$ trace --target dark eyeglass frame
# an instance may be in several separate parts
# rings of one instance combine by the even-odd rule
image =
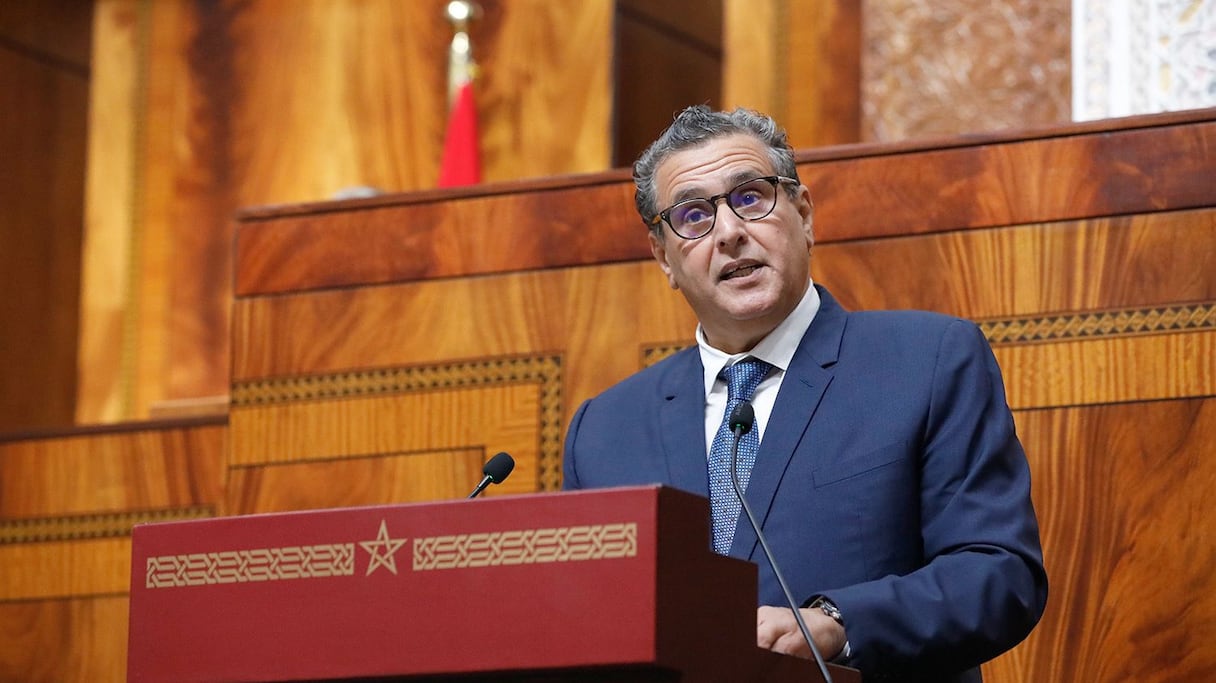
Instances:
[[[675,235],[686,240],[696,240],[708,235],[716,225],[717,213],[719,201],[724,200],[733,213],[742,220],[751,222],[761,220],[770,215],[777,205],[777,197],[775,193],[773,202],[768,211],[762,215],[754,218],[747,218],[742,216],[730,200],[731,195],[744,186],[757,181],[764,181],[769,183],[776,193],[778,184],[785,183],[796,185],[800,183],[796,178],[777,175],[752,178],[739,183],[726,192],[706,198],[690,198],[676,203],[652,217],[647,223],[652,226],[658,225],[660,221],[665,222]],[[712,208],[711,214],[712,218],[708,227],[703,233],[690,237],[679,232],[672,223],[670,217],[673,210],[692,202],[708,202]]]

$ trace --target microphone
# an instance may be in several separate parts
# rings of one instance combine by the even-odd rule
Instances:
[[[468,497],[470,499],[475,498],[491,483],[498,484],[503,482],[513,470],[515,463],[514,459],[506,452],[499,452],[486,463],[483,468],[484,477]]]
[[[754,421],[754,410],[750,402],[744,401],[733,410],[730,417],[729,427],[734,436],[731,457],[731,479],[734,489],[748,520],[758,539],[765,555],[792,611],[800,630],[810,649],[823,677],[824,683],[834,683],[821,653],[815,644],[803,617],[787,583],[779,569],[772,552],[750,507],[739,484],[737,465],[738,449],[742,436],[752,429]]]

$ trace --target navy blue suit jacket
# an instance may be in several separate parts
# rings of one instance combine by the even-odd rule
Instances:
[[[768,421],[746,494],[797,600],[826,594],[842,611],[856,666],[871,680],[979,681],[978,664],[1014,646],[1028,634],[1044,611],[1047,587],[1026,459],[1016,435],[999,370],[986,339],[972,322],[921,311],[847,312],[821,287],[821,307],[792,359]],[[708,496],[703,368],[694,346],[622,381],[578,408],[567,433],[564,461],[565,489],[660,483]],[[759,604],[785,605],[784,597],[745,517],[741,516],[730,555],[755,561],[760,567]]]

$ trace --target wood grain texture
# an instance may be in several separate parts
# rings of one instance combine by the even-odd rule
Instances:
[[[741,106],[769,113],[786,127],[793,145],[799,149],[860,142],[862,28],[860,3],[853,0],[725,0],[723,87],[723,101],[728,108]]]
[[[1216,210],[1210,208],[1015,226],[886,239],[863,239],[816,244],[812,253],[813,278],[829,286],[847,306],[877,309],[920,307],[978,320],[1059,313],[1148,308],[1176,302],[1201,302],[1216,299],[1216,280],[1211,276],[1216,259]]]
[[[528,492],[540,489],[538,463],[540,440],[538,417],[541,413],[538,386],[529,384],[455,391],[389,394],[372,398],[300,402],[235,409],[232,418],[234,467],[354,458],[396,456],[405,453],[478,448],[489,456],[502,449],[511,453],[517,462],[515,474],[499,488],[515,492]]]
[[[5,160],[0,165],[0,283],[0,411],[0,430],[72,425],[76,390],[75,364],[78,317],[86,132],[89,79],[87,61],[90,7],[84,4],[17,2],[0,7],[0,108],[0,146]]]
[[[133,413],[129,405],[131,384],[134,380],[131,355],[134,321],[140,307],[132,300],[130,274],[137,251],[134,244],[138,227],[134,196],[140,184],[135,162],[138,122],[133,116],[140,79],[141,19],[136,0],[98,0],[95,6],[91,89],[89,95],[88,130],[105,130],[106,135],[89,135],[85,195],[85,223],[81,262],[79,342],[75,417],[78,424],[116,421]]]
[[[172,427],[77,436],[50,437],[0,442],[0,521],[70,515],[99,514],[117,511],[215,505],[221,498],[227,449],[227,426],[221,425],[180,428]]]
[[[1034,474],[1034,495],[1043,538],[1045,561],[1052,585],[1044,620],[1023,645],[985,667],[985,681],[1088,681],[1104,683],[1132,680],[1155,681],[1206,681],[1216,676],[1216,651],[1210,646],[1216,631],[1216,549],[1212,539],[1209,492],[1216,483],[1216,461],[1211,456],[1211,444],[1216,437],[1216,400],[1209,398],[1019,412],[1015,416]]]
[[[819,245],[856,240],[1101,217],[1211,206],[1216,191],[1205,179],[1216,174],[1216,109],[1182,116],[1138,118],[1130,130],[1068,125],[1045,133],[997,138],[968,145],[956,141],[898,147],[867,146],[800,155],[799,169],[816,202],[816,238]],[[236,295],[242,296],[357,284],[506,272],[651,258],[632,204],[632,185],[624,173],[519,188],[518,195],[485,190],[450,196],[441,204],[436,198],[390,197],[352,205],[346,213],[321,205],[251,213],[237,228]],[[595,216],[594,229],[587,229],[588,215]],[[367,257],[351,258],[363,246]]]
[[[89,596],[122,594],[129,590],[131,578],[131,543],[128,537],[123,538],[82,541],[16,544],[0,546],[0,565],[7,569],[0,578],[0,603],[17,600],[39,600]]]
[[[122,596],[0,603],[0,638],[6,645],[0,649],[0,680],[27,683],[54,683],[125,680],[126,670],[128,598]]]
[[[466,496],[481,478],[483,464],[495,454],[483,447],[313,461],[305,461],[233,468],[229,478],[227,514],[245,514],[399,503],[403,501],[420,502],[457,499]],[[502,486],[491,486],[481,495],[494,496],[509,492],[503,487],[516,482],[514,473]],[[326,487],[316,487],[316,481],[330,482]]]
[[[131,524],[215,515],[224,491],[228,445],[226,420],[211,419],[178,424],[128,425],[0,440],[0,600],[0,681],[122,681],[126,674],[127,598],[131,577]]]
[[[721,104],[723,49],[723,10],[721,1],[683,0],[660,3],[620,0],[615,3],[615,16],[613,130],[614,136],[613,167],[630,167],[640,154],[671,121],[674,113],[694,104],[707,104],[716,108]]]
[[[1213,161],[1216,157],[1216,122],[1070,136],[1059,129],[1060,134],[1049,138],[904,154],[876,154],[837,165],[812,165],[804,175],[818,208],[816,219],[817,238],[824,241],[913,234],[1136,213],[1150,209],[1161,210],[1210,206],[1213,198]]]
[[[101,78],[93,91],[95,144],[90,154],[89,223],[85,276],[78,420],[87,422],[145,417],[158,401],[222,394],[227,384],[232,213],[240,206],[323,200],[352,185],[404,192],[432,187],[437,176],[446,112],[445,59],[452,28],[443,15],[444,0],[348,2],[263,0],[223,3],[170,0],[153,3],[107,0],[98,5],[96,61]],[[573,3],[521,0],[517,2],[482,2],[484,16],[471,29],[480,68],[477,90],[484,178],[488,181],[602,170],[609,165],[611,4],[608,0]],[[118,136],[103,143],[113,126]]]

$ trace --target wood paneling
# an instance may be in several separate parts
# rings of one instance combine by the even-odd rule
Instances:
[[[90,4],[61,1],[45,3],[23,1],[4,3],[0,10],[0,120],[0,208],[0,368],[0,431],[72,425],[76,390],[75,365],[83,209],[86,118],[89,83],[88,63]]]
[[[614,146],[612,166],[629,168],[640,154],[671,121],[674,113],[694,104],[706,104],[718,108],[721,101],[723,62],[722,46],[723,24],[723,0],[682,0],[659,3],[636,0],[619,0],[615,3],[614,88]]]
[[[350,457],[326,460],[279,463],[268,466],[233,468],[229,480],[227,513],[246,514],[256,512],[275,512],[396,503],[403,501],[418,502],[455,499],[467,494],[482,477],[482,466],[494,454],[483,448],[465,448],[383,455],[362,458]],[[482,496],[502,495],[506,484],[515,484],[514,474],[503,486],[488,487]],[[464,488],[454,489],[449,485],[455,482],[469,482]],[[315,486],[317,481],[330,482],[324,487]]]
[[[137,523],[212,516],[219,506],[226,476],[227,421],[211,419],[180,423],[126,425],[58,434],[29,435],[0,441],[0,605],[0,681],[122,681],[126,676],[127,598],[131,577],[130,527]]]
[[[811,258],[816,279],[835,284],[842,301],[869,308],[906,308],[918,306],[975,319],[1147,308],[1178,302],[1201,302],[1216,299],[1216,281],[1209,275],[1216,260],[1216,211],[1211,208],[1038,224],[884,239],[863,239],[817,244]],[[890,287],[891,273],[896,273],[903,287]]]
[[[350,186],[371,186],[387,191],[421,190],[435,185],[446,115],[446,57],[452,28],[442,13],[446,0],[341,2],[330,0],[258,0],[240,3],[104,0],[98,6],[97,86],[92,93],[94,146],[90,156],[89,219],[82,319],[81,386],[77,419],[88,422],[145,417],[160,400],[224,394],[227,386],[232,225],[229,217],[240,206],[322,200]],[[480,71],[476,87],[484,178],[488,181],[602,170],[609,166],[611,2],[491,1],[482,1],[483,16],[470,27]],[[459,232],[466,224],[444,226]]]
[[[220,498],[227,445],[225,421],[199,420],[189,427],[133,428],[59,436],[0,441],[0,520],[57,517],[216,504]]]
[[[127,628],[128,600],[125,595],[103,597],[15,602],[0,602],[0,638],[6,645],[0,649],[0,680],[27,683],[63,683],[70,682],[123,681],[126,676]]]
[[[797,149],[860,142],[862,27],[860,3],[855,0],[724,0],[723,55],[722,87],[725,107],[741,106],[756,109],[772,115],[786,127],[792,142]]]
[[[1216,481],[1216,463],[1210,447],[1216,438],[1216,399],[1210,398],[1016,412],[1016,421],[1034,473],[1034,495],[1043,539],[1045,561],[1052,585],[1044,620],[1023,645],[985,667],[985,681],[1201,681],[1216,677],[1216,657],[1210,645],[1216,630],[1216,601],[1211,597],[1216,563],[1209,498]]]
[[[1129,119],[1123,128],[1107,123],[1040,131],[1024,136],[994,135],[966,144],[958,140],[887,147],[847,147],[799,154],[799,169],[816,202],[816,237],[821,249],[834,242],[1140,213],[1137,207],[1160,211],[1206,206],[1212,193],[1207,178],[1216,174],[1216,110]],[[237,235],[237,296],[349,285],[506,272],[651,258],[643,227],[632,207],[632,186],[626,173],[613,172],[602,175],[442,194],[389,197],[340,205],[312,205],[244,212]],[[930,269],[914,277],[938,277]]]

